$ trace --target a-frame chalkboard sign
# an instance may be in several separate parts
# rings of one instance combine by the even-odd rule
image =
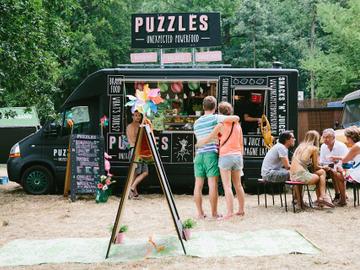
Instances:
[[[70,190],[71,200],[76,201],[76,194],[95,194],[100,177],[104,170],[104,142],[102,137],[95,135],[75,134],[77,135],[71,135],[67,166],[64,194],[66,196]]]
[[[184,236],[182,224],[176,207],[174,199],[159,153],[156,147],[156,143],[150,128],[149,125],[141,125],[137,137],[134,152],[131,161],[126,182],[122,196],[120,201],[111,236],[106,254],[106,258],[108,258],[111,247],[111,245],[115,242],[117,233],[120,228],[120,222],[123,211],[127,202],[131,184],[132,179],[134,178],[135,170],[137,165],[136,164],[141,157],[141,152],[144,152],[144,142],[147,143],[151,155],[156,169],[161,186],[166,198],[167,203],[169,207],[177,234],[182,246],[185,256],[186,254],[185,246],[183,242]]]

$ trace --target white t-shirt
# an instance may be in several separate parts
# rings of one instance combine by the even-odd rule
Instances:
[[[333,147],[331,151],[330,150],[326,144],[324,142],[321,146],[320,153],[320,164],[325,165],[332,163],[332,161],[328,158],[331,156],[341,156],[341,157],[345,156],[348,152],[349,151],[346,145],[343,143],[339,141],[335,140],[334,146]]]

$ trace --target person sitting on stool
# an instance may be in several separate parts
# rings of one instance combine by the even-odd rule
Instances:
[[[278,141],[267,153],[263,161],[261,171],[262,178],[266,181],[271,182],[284,182],[289,180],[289,174],[290,164],[288,156],[288,148],[295,146],[295,138],[292,131],[285,131],[280,134]]]
[[[335,197],[333,200],[334,203],[338,203],[340,200],[340,191],[339,187],[337,183],[340,181],[341,175],[343,171],[341,166],[338,166],[338,164],[334,164],[332,160],[330,160],[330,156],[345,156],[349,151],[346,145],[342,142],[335,139],[335,132],[333,128],[328,128],[323,131],[322,135],[323,143],[320,149],[320,164],[324,166],[324,168],[327,173],[327,177],[331,178],[335,191]]]

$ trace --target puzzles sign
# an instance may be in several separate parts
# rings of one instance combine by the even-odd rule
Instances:
[[[189,163],[193,162],[193,157],[194,137],[192,133],[178,134],[162,133],[158,133],[160,134],[155,134],[155,138],[157,147],[163,163],[169,163],[173,162],[182,163]],[[112,156],[111,162],[128,162],[131,157],[130,145],[125,134],[120,134],[108,133],[107,139],[108,141],[108,146],[107,153]]]
[[[163,48],[186,47],[204,47],[219,46],[221,45],[220,22],[220,13],[164,13],[160,14],[132,14],[132,48]]]
[[[52,152],[53,156],[53,159],[60,162],[66,162],[67,160],[67,151],[69,151],[65,148],[54,148]]]

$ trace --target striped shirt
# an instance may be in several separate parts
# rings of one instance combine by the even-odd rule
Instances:
[[[211,114],[209,115],[204,115],[195,121],[194,126],[194,132],[197,140],[200,140],[205,138],[209,135],[210,135],[213,130],[217,124],[223,120],[219,115],[215,114]],[[196,154],[208,152],[218,152],[218,144],[216,140],[213,142],[205,145],[197,149]]]

